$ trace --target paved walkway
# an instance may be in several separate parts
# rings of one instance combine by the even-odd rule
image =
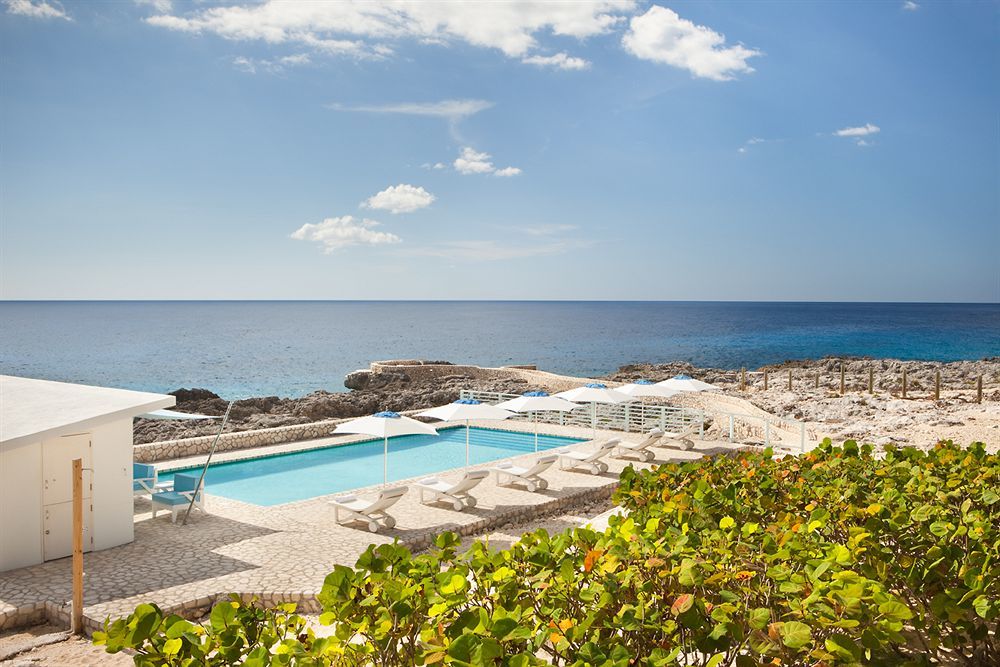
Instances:
[[[649,465],[609,458],[610,472],[598,475],[558,470],[554,465],[545,475],[551,486],[539,494],[497,485],[492,477],[474,490],[478,507],[460,513],[445,505],[421,505],[413,489],[391,511],[398,521],[396,528],[371,534],[363,524],[336,525],[327,496],[271,507],[257,506],[207,494],[208,515],[193,513],[187,525],[172,524],[168,514],[151,519],[149,499],[136,499],[135,540],[129,544],[85,555],[85,623],[92,629],[98,628],[105,618],[125,615],[141,602],[154,602],[165,610],[193,614],[231,592],[258,596],[266,602],[297,601],[305,611],[317,609],[315,597],[334,564],[352,565],[369,544],[397,540],[414,548],[424,548],[439,533],[450,529],[465,535],[479,534],[505,524],[528,522],[532,517],[609,495],[625,465]],[[0,628],[30,621],[68,619],[71,592],[71,559],[67,558],[0,574]],[[220,460],[302,449],[356,440],[352,438],[338,438],[231,453]],[[699,443],[694,451],[656,449],[657,461],[696,458],[707,451],[730,447],[723,443]],[[542,424],[541,432],[589,438],[590,430]],[[535,453],[509,459],[523,465],[534,461]],[[508,423],[503,428],[516,430],[524,424]],[[457,480],[457,470],[444,475]],[[597,436],[621,435],[600,431]]]

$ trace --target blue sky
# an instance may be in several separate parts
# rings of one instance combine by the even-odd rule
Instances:
[[[4,0],[0,6],[0,252],[0,296],[7,298],[575,299],[1000,301],[998,3],[676,2],[484,3],[184,3],[165,0],[107,3]]]

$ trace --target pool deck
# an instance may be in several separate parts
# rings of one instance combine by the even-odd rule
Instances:
[[[166,611],[193,615],[232,592],[261,598],[266,603],[296,601],[304,611],[319,610],[315,597],[334,564],[352,565],[369,544],[398,541],[414,549],[426,548],[440,532],[454,531],[464,535],[476,535],[505,524],[521,524],[554,511],[610,495],[617,483],[618,475],[625,466],[647,467],[651,464],[608,458],[609,472],[601,475],[559,470],[555,465],[544,474],[550,488],[533,494],[516,487],[499,487],[492,475],[471,493],[479,500],[476,508],[457,513],[447,505],[422,505],[414,488],[389,511],[398,521],[396,528],[370,533],[363,524],[337,525],[326,496],[266,508],[206,494],[207,514],[193,512],[187,526],[171,523],[168,512],[152,519],[149,498],[135,499],[135,539],[131,544],[86,554],[84,612],[87,630],[99,629],[105,618],[126,615],[142,602],[153,602]],[[71,558],[65,558],[33,566],[0,573],[0,629],[46,620],[68,623],[71,594]],[[280,445],[219,455],[214,461],[250,458],[360,441],[371,438],[348,436]],[[709,452],[733,448],[727,443],[697,443],[694,450],[655,448],[656,463],[695,458]],[[591,430],[557,425],[539,425],[541,433],[590,439]],[[479,427],[529,432],[530,424],[509,421],[473,423]],[[174,469],[203,463],[203,456],[157,464],[160,469]],[[598,431],[598,437],[619,437],[636,442],[640,435]],[[506,459],[522,465],[533,463],[536,453]],[[464,468],[441,473],[441,477],[456,480]],[[356,493],[376,492],[377,486]],[[590,450],[590,444],[572,447]]]

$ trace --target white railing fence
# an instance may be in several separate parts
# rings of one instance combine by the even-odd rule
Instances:
[[[675,406],[643,404],[637,401],[618,405],[596,404],[596,426],[600,429],[642,433],[656,427],[669,432],[680,432],[697,425],[700,439],[705,437],[706,423],[710,423],[713,437],[735,443],[773,445],[784,448],[806,450],[807,434],[806,425],[794,419],[734,412],[714,411]],[[594,406],[582,405],[579,409],[568,412],[539,412],[534,415],[538,422],[591,428],[594,418]],[[518,394],[472,390],[461,390],[461,398],[478,400],[485,403],[494,404],[518,397]],[[524,413],[524,419],[531,420],[531,413]]]

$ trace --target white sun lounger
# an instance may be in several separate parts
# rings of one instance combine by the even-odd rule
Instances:
[[[694,448],[694,442],[690,437],[699,432],[699,424],[692,424],[680,431],[672,432],[664,432],[661,437],[661,446],[676,446],[686,450]]]
[[[637,443],[627,442],[621,442],[617,445],[615,455],[617,458],[636,457],[644,461],[650,461],[655,458],[655,454],[649,448],[658,443],[663,435],[663,431],[658,428],[653,428],[642,441]]]
[[[566,449],[557,452],[561,470],[571,470],[577,468],[582,468],[595,475],[604,473],[608,471],[608,464],[599,460],[612,453],[620,441],[617,437],[598,442],[600,446],[593,452],[582,452]]]
[[[335,520],[340,524],[355,521],[367,522],[369,531],[374,533],[378,531],[380,520],[389,530],[396,525],[396,520],[385,512],[391,507],[407,492],[407,486],[383,489],[374,501],[363,500],[355,496],[342,496],[328,502],[335,510]],[[341,514],[345,515],[342,520]]]
[[[483,481],[490,472],[486,470],[466,472],[459,482],[452,484],[435,477],[431,477],[418,481],[415,485],[420,493],[420,499],[422,503],[426,503],[426,493],[431,495],[431,502],[442,500],[451,503],[456,511],[461,511],[466,507],[471,508],[476,506],[476,499],[469,495],[469,491]]]
[[[497,484],[503,486],[518,482],[525,485],[529,492],[547,489],[548,481],[541,478],[540,474],[552,466],[558,460],[558,455],[552,454],[539,457],[530,468],[521,467],[508,462],[500,463],[491,469],[497,475]]]

